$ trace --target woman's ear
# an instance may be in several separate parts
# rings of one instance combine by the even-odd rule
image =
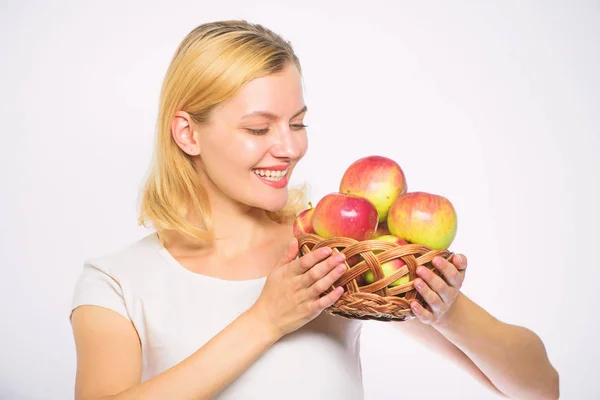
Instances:
[[[173,139],[182,150],[189,155],[196,156],[200,154],[200,148],[198,134],[194,129],[193,121],[188,113],[181,111],[177,111],[171,121],[171,131]]]

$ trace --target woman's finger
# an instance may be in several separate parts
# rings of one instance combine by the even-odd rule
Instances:
[[[452,258],[452,264],[461,272],[465,271],[468,265],[467,259],[465,255],[463,254],[455,254]]]
[[[444,280],[432,271],[427,268],[421,266],[417,269],[417,273],[426,283],[429,288],[436,293],[441,298],[444,303],[449,304],[451,303],[454,289],[447,284]]]
[[[444,313],[446,309],[446,305],[439,295],[429,287],[425,281],[421,278],[417,278],[414,283],[415,286],[423,298],[430,306],[433,312]]]
[[[335,303],[344,293],[344,287],[338,287],[326,295],[319,298],[315,300],[313,304],[316,309],[314,311],[316,312],[321,311]]]
[[[294,275],[301,275],[303,274],[315,265],[328,257],[332,254],[332,249],[328,247],[325,247],[312,251],[295,260],[290,263],[291,271]]]
[[[414,301],[412,302],[411,303],[411,308],[413,311],[415,315],[421,322],[426,324],[430,324],[434,322],[434,316],[432,312],[428,310],[421,306],[418,302]]]
[[[314,266],[305,273],[303,277],[303,286],[308,287],[312,286],[317,282],[327,275],[333,269],[339,265],[343,266],[343,271],[345,271],[346,267],[344,263],[345,257],[344,253],[338,253],[331,256],[320,262]]]
[[[342,275],[346,272],[347,268],[345,263],[337,263],[334,267],[329,269],[328,273],[321,279],[317,280],[309,289],[311,296],[316,297],[332,286]],[[317,269],[316,265],[313,269]]]
[[[441,272],[444,277],[447,284],[456,288],[460,287],[462,283],[463,277],[459,272],[455,265],[441,257],[436,257],[433,261],[435,268]]]

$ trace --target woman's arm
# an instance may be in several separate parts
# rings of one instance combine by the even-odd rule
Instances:
[[[418,277],[414,282],[415,287],[426,303],[426,309],[414,301],[410,304],[419,321],[442,334],[429,336],[437,343],[437,347],[446,348],[445,354],[454,357],[474,375],[482,378],[473,368],[477,367],[485,377],[482,381],[487,381],[506,396],[521,399],[557,399],[559,395],[559,375],[550,363],[543,343],[536,334],[525,328],[501,322],[465,296],[460,290],[464,279],[467,266],[466,256],[456,253],[450,262],[441,257],[434,257],[433,265],[441,272],[442,278],[425,267],[416,268]]]
[[[80,400],[171,399],[212,399],[247,369],[269,348],[282,337],[306,324],[339,299],[343,292],[337,290],[321,295],[345,273],[344,254],[334,254],[330,248],[323,248],[298,258],[298,242],[294,238],[286,248],[281,259],[269,274],[259,298],[253,305],[193,354],[170,369],[140,384],[142,354],[139,338],[132,323],[115,311],[97,306],[79,306],[72,312],[72,321],[77,353],[76,399]]]
[[[492,391],[510,398],[521,399],[559,399],[559,377],[549,360],[543,343],[535,333],[523,327],[512,325],[499,321],[461,293],[441,323],[423,324],[417,320],[393,324],[399,329],[456,362]]]
[[[279,339],[278,333],[256,315],[252,309],[245,312],[198,350],[186,359],[168,370],[141,384],[141,350],[138,336],[131,322],[112,310],[95,306],[81,306],[74,310],[72,317],[72,323],[77,353],[77,370],[75,398],[79,400],[172,399],[208,399],[214,397],[253,363],[265,351]]]
[[[545,347],[538,335],[526,328],[509,324],[499,321],[462,293],[458,297],[449,317],[432,326],[462,350],[490,380],[497,388],[511,398],[544,399],[559,399],[559,375],[550,363]]]

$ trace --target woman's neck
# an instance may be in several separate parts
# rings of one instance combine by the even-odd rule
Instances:
[[[269,218],[264,210],[249,207],[234,213],[231,209],[226,209],[213,208],[212,213],[212,222],[215,241],[211,244],[207,244],[185,234],[172,230],[162,232],[160,237],[164,240],[165,246],[170,252],[189,257],[195,255],[217,255],[224,258],[233,258],[240,254],[246,253],[252,249],[274,238],[281,231],[282,226]],[[189,217],[192,222],[198,218]]]

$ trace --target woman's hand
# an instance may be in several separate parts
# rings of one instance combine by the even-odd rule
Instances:
[[[436,268],[442,273],[443,279],[427,268],[422,266],[418,267],[417,272],[419,278],[415,279],[414,284],[417,290],[421,295],[429,307],[424,309],[416,300],[411,303],[411,307],[417,318],[422,322],[428,324],[439,323],[447,318],[452,307],[460,292],[459,291],[464,280],[467,263],[466,257],[461,254],[455,254],[450,262],[441,257],[434,258],[433,263]]]
[[[295,238],[288,246],[283,257],[267,277],[264,288],[256,302],[250,309],[273,329],[278,338],[296,330],[318,316],[325,309],[337,301],[343,293],[343,288],[339,287],[322,297],[320,295],[346,272],[345,255],[341,253],[333,255],[331,248],[321,248],[298,258],[298,243]]]

